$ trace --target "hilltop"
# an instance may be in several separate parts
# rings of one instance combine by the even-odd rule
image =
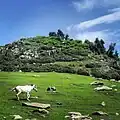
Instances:
[[[83,75],[87,75],[87,76],[91,75],[98,78],[110,79],[114,79],[119,80],[120,78],[120,62],[117,51],[114,51],[116,43],[111,43],[107,51],[105,47],[104,46],[105,42],[96,38],[95,42],[90,42],[89,40],[85,40],[84,42],[81,40],[74,40],[69,38],[69,35],[64,35],[62,31],[58,30],[57,34],[54,32],[50,32],[48,37],[44,36],[39,36],[26,38],[22,38],[19,40],[9,44],[0,47],[0,70],[3,71],[13,71],[34,72],[51,72],[53,71],[67,73],[73,73]]]

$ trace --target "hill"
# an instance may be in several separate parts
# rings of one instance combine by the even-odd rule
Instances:
[[[49,72],[53,71],[67,73],[73,73],[83,75],[91,76],[91,75],[98,78],[109,79],[113,79],[120,80],[120,60],[119,60],[117,51],[115,52],[114,53],[115,46],[115,42],[110,45],[108,50],[105,49],[104,44],[105,44],[103,40],[96,39],[95,42],[90,42],[89,40],[85,40],[85,42],[80,41],[82,40],[77,40],[69,39],[69,37],[67,34],[64,38],[57,33],[57,36],[55,32],[50,32],[48,37],[43,36],[39,36],[27,38],[22,38],[19,40],[9,44],[0,47],[0,70],[3,71],[13,71],[34,72]]]

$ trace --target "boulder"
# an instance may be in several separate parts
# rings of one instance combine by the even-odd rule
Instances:
[[[101,91],[107,90],[111,90],[113,89],[107,86],[100,86],[102,87],[98,87],[94,88],[94,90]]]
[[[119,113],[116,113],[116,116],[119,116]]]
[[[35,112],[39,113],[44,114],[49,114],[49,111],[45,109],[37,109],[39,110],[34,110],[33,113],[37,113]]]
[[[103,107],[107,105],[105,103],[104,100],[101,104]]]
[[[104,83],[103,82],[95,81],[89,84],[92,85],[104,85]]]
[[[50,104],[46,104],[34,102],[29,103],[31,102],[23,102],[22,105],[25,106],[33,107],[45,109],[52,107],[51,106]]]
[[[111,82],[116,82],[116,80],[114,79],[110,79]]]
[[[19,72],[22,72],[22,70],[19,70]]]
[[[71,116],[72,115],[77,115],[81,116],[82,114],[78,112],[69,112],[67,113]]]
[[[57,105],[62,105],[62,103],[60,102],[56,102]]]
[[[69,118],[69,120],[92,120],[91,116],[90,118],[89,115],[85,115],[85,116],[78,112],[69,112],[67,116],[65,116],[65,118]]]
[[[119,90],[115,89],[113,90],[116,92]]]
[[[112,88],[115,88],[117,86],[115,85],[111,85]]]
[[[96,111],[91,114],[93,115],[97,115],[101,116],[108,115],[107,113],[100,111]]]
[[[19,115],[10,115],[14,117],[12,118],[15,120],[21,120],[23,118]]]

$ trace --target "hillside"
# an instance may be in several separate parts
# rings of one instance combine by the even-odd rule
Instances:
[[[63,39],[54,35],[49,35],[49,37],[41,36],[32,37],[28,38],[22,38],[19,40],[9,44],[0,47],[0,70],[3,71],[13,71],[34,72],[46,72],[57,71],[55,72],[73,73],[78,74],[85,75],[89,76],[90,75],[100,78],[109,79],[114,79],[119,80],[120,78],[120,62],[119,58],[114,55],[116,54],[113,54],[113,48],[116,44],[111,45],[107,51],[104,46],[104,42],[105,41],[96,39],[95,43],[89,42],[87,39],[84,43],[80,40],[67,39]]]
[[[94,120],[98,120],[102,119],[107,120],[119,120],[120,116],[118,115],[117,117],[116,113],[120,113],[120,94],[119,96],[120,90],[120,83],[116,82],[107,81],[103,81],[105,85],[111,87],[112,85],[116,85],[115,88],[114,87],[112,91],[95,91],[94,88],[98,86],[91,86],[90,83],[96,80],[91,77],[83,76],[70,74],[62,73],[57,73],[53,72],[45,73],[25,73],[9,72],[11,73],[5,72],[0,72],[0,97],[1,95],[0,104],[0,120],[13,120],[11,115],[19,115],[23,117],[23,120],[28,119],[33,120],[31,119],[36,118],[36,120],[69,120],[64,118],[68,113],[69,112],[79,112],[84,115],[88,115],[89,114],[93,119]],[[31,96],[32,97],[38,96],[37,97],[39,98],[30,98],[31,102],[38,102],[46,104],[51,104],[51,108],[47,109],[50,113],[44,117],[40,116],[40,114],[35,113],[31,112],[38,109],[36,108],[22,106],[22,102],[26,102],[26,94],[21,94],[20,97],[20,101],[16,101],[16,93],[8,90],[18,85],[24,85],[28,84],[31,83],[36,84],[38,88],[38,92],[32,91]],[[109,115],[107,116],[102,116],[90,115],[95,111],[101,111],[105,112]],[[49,87],[47,86],[55,86],[57,91],[56,93],[48,92],[45,90]],[[103,100],[106,104],[106,106],[102,106],[101,103]],[[116,89],[119,91],[114,91],[114,89]],[[60,103],[62,104],[57,104]]]

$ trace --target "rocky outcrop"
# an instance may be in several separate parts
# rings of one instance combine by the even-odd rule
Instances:
[[[45,109],[52,107],[51,106],[50,104],[46,104],[34,102],[29,103],[31,102],[23,102],[22,105],[25,106],[33,107]]]

